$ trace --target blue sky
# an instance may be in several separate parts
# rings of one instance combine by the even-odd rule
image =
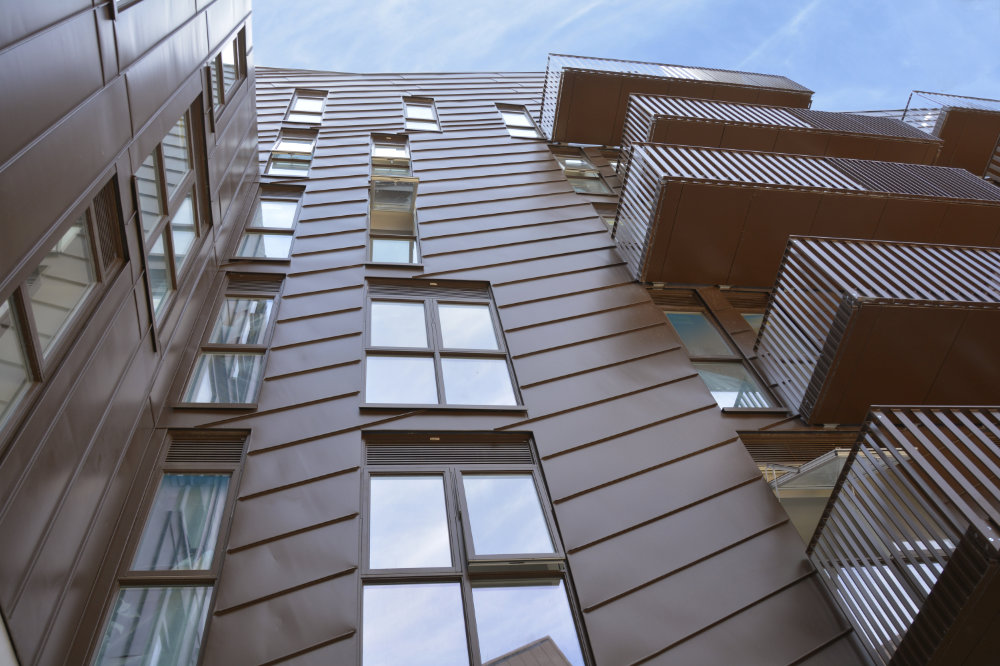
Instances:
[[[813,108],[832,110],[903,108],[912,89],[1000,98],[1000,64],[995,43],[1000,32],[1000,0],[510,0],[504,1],[450,0],[253,0],[255,63],[261,65],[353,72],[458,71],[544,71],[547,52],[552,52],[783,74],[816,91]]]

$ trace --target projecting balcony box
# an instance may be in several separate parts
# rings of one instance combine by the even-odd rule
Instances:
[[[808,549],[812,561],[875,664],[979,665],[996,663],[1000,645],[997,609],[1000,604],[1000,535],[997,531],[1000,520],[1000,447],[1000,409],[993,407],[873,407],[850,454]]]
[[[978,176],[987,176],[1000,136],[1000,100],[959,96],[915,90],[910,96],[907,106],[902,115],[903,121],[929,132],[943,141],[943,148],[936,164],[967,169]]]
[[[810,105],[812,91],[783,76],[704,68],[554,54],[550,54],[548,59],[540,120],[540,126],[551,141],[604,145],[619,145],[628,98],[631,93],[661,94],[806,108]]]
[[[627,156],[629,144],[647,142],[796,154],[878,160],[932,165],[940,150],[942,141],[895,118],[794,108],[655,95],[633,94],[629,98],[622,140],[622,155]]]
[[[1000,326],[1000,249],[923,244],[793,237],[788,245],[755,347],[761,372],[788,409],[810,424],[861,424],[871,404],[1000,404],[1000,347],[997,343]]]
[[[639,281],[707,285],[731,285],[769,289],[773,284],[789,235],[806,235],[990,246],[1000,245],[1000,189],[962,169],[871,161],[639,143],[633,145],[616,221],[615,240],[634,277]]]

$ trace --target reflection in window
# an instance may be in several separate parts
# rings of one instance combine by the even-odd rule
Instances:
[[[405,120],[404,125],[406,130],[440,131],[440,127],[435,106],[433,99],[427,98],[404,98],[404,114]]]
[[[553,553],[553,546],[531,473],[517,474],[467,474],[463,476],[463,485],[467,504],[474,551],[476,555],[520,554],[529,553]]]
[[[563,152],[554,153],[554,157],[562,169],[568,181],[576,192],[589,194],[610,195],[614,192],[602,178],[598,170],[584,154],[581,149],[562,149]]]
[[[764,316],[762,313],[742,313],[742,317],[750,326],[753,330],[755,334],[759,334],[761,325],[762,325]]]
[[[148,239],[156,228],[164,213],[164,196],[162,190],[159,161],[155,151],[147,157],[136,171],[135,176],[139,208],[139,216],[143,232],[144,238]]]
[[[200,355],[193,375],[185,394],[184,401],[194,403],[246,404],[255,403],[262,375],[264,355],[260,353],[223,353],[207,352]]]
[[[28,296],[41,350],[46,355],[51,349],[53,344],[96,285],[96,271],[85,217],[81,216],[63,235],[49,251],[27,281],[25,292]]]
[[[580,644],[562,579],[553,581],[507,582],[474,582],[472,588],[473,605],[481,659],[484,663],[548,638],[572,666],[584,666]]]
[[[502,104],[496,104],[510,135],[517,138],[542,138],[540,132],[536,129],[532,120],[526,109],[522,106],[518,106]]]
[[[236,253],[236,257],[247,258],[276,259],[289,259],[292,242],[292,236],[288,235],[246,232],[241,240]]]
[[[179,586],[169,587],[137,586],[125,587],[120,590],[97,656],[94,662],[95,666],[119,666],[123,664],[169,664],[173,666],[196,666],[210,601],[212,588],[208,586]]]
[[[370,493],[369,567],[373,569],[435,567],[450,567],[452,562],[444,494],[443,478],[439,475],[421,476],[372,476]]]
[[[449,358],[441,358],[445,398],[445,403],[460,405],[488,405],[506,406],[518,404],[511,385],[506,359],[494,358]]]
[[[494,350],[498,349],[497,339],[489,306],[477,304],[451,304],[439,303],[438,307],[444,348]]]
[[[371,261],[379,263],[390,263],[413,264],[418,263],[417,247],[414,239],[401,239],[372,237],[371,242]]]
[[[308,175],[316,142],[315,132],[309,133],[305,130],[298,131],[284,131],[279,135],[278,140],[273,148],[267,170],[268,175],[300,177]]]
[[[191,169],[191,158],[186,116],[182,116],[163,140],[162,146],[165,176],[168,192],[168,196],[172,197]]]
[[[164,245],[163,235],[160,235],[147,252],[147,270],[154,314],[159,315],[163,310],[173,289],[173,284],[170,265],[167,260]]]
[[[9,300],[0,303],[0,425],[5,423],[10,413],[24,394],[30,384],[29,376],[18,324]]]
[[[666,312],[666,317],[677,332],[690,356],[732,356],[733,353],[718,331],[707,319],[703,313],[697,312]]]
[[[319,91],[296,91],[290,106],[286,120],[290,122],[295,122],[315,124],[321,123],[326,93]]]
[[[426,326],[424,314],[424,304],[420,302],[373,301],[371,305],[371,342],[372,346],[388,347],[427,348]]]
[[[442,583],[396,584],[365,584],[363,595],[363,621],[362,661],[365,666],[438,666],[469,663],[461,588],[460,583]]]
[[[290,230],[294,228],[298,204],[298,200],[276,200],[262,199],[249,226],[253,228],[281,230]]]
[[[273,299],[267,298],[235,297],[227,297],[223,303],[208,341],[214,344],[236,344],[240,345],[253,344],[265,344],[267,330],[273,306]]]
[[[211,568],[228,490],[229,476],[220,474],[165,474],[162,478],[130,569],[137,571],[172,570],[206,570]]]
[[[182,270],[190,254],[191,249],[197,236],[197,229],[195,221],[192,195],[188,195],[181,204],[170,225],[175,263],[177,271]]]
[[[438,399],[435,376],[434,359],[429,357],[386,356],[368,355],[366,365],[366,401],[370,403],[393,404],[438,404]]]
[[[693,365],[720,407],[755,408],[770,408],[776,406],[741,362],[709,362],[693,362]]]

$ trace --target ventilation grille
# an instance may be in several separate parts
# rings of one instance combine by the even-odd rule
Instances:
[[[412,285],[384,284],[369,284],[369,294],[373,297],[402,297],[417,298],[440,297],[444,295],[451,298],[489,299],[489,292],[486,286],[459,285],[455,286],[447,282],[443,282],[438,285],[432,285],[425,283],[419,282]]]
[[[662,307],[681,308],[701,308],[702,304],[694,292],[690,290],[672,290],[650,289],[647,291],[655,304]]]
[[[221,442],[187,441],[173,441],[167,453],[166,463],[227,463],[238,464],[242,461],[243,447],[243,441]]]
[[[769,292],[743,292],[731,290],[723,293],[732,307],[738,309],[764,309],[767,305]]]
[[[281,288],[282,280],[269,275],[237,274],[230,274],[228,284],[226,288],[226,293],[233,294],[278,294]]]
[[[366,457],[367,465],[460,465],[479,464],[502,465],[529,465],[534,463],[530,446],[527,442],[507,443],[447,444],[368,444]]]
[[[122,261],[123,254],[120,219],[117,204],[117,193],[114,178],[103,187],[93,201],[94,219],[100,252],[102,266],[106,272]]]

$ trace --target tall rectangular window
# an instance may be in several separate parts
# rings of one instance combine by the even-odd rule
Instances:
[[[175,441],[170,444],[145,510],[145,517],[129,538],[129,554],[118,575],[119,588],[109,612],[102,638],[92,663],[96,666],[109,666],[127,663],[196,665],[224,550],[223,544],[234,499],[235,478],[238,474],[243,454],[243,437],[221,433],[222,441],[201,441],[177,432]]]
[[[247,274],[240,276],[230,276],[224,295],[218,305],[215,318],[203,337],[200,352],[195,361],[194,368],[182,396],[182,403],[215,406],[249,406],[256,403],[263,377],[268,346],[274,323],[280,282]]]
[[[266,175],[303,178],[307,176],[310,168],[317,137],[315,132],[287,130],[281,131],[272,151],[266,171]]]
[[[440,124],[435,103],[432,98],[418,97],[404,97],[403,101],[404,107],[404,126],[406,130],[429,131],[440,131]]]
[[[517,653],[520,663],[553,663],[553,654],[561,656],[560,664],[584,665],[583,649],[566,577],[565,557],[529,442],[482,442],[458,435],[429,437],[435,444],[419,443],[417,434],[402,444],[385,435],[367,443],[365,537],[363,576],[362,660],[366,664],[499,663]]]
[[[581,149],[570,147],[553,149],[553,155],[564,172],[567,179],[575,191],[582,194],[613,195],[613,191],[600,174],[597,168],[586,156]]]
[[[496,104],[497,108],[503,119],[510,136],[517,138],[527,138],[538,139],[543,138],[541,134],[536,127],[528,112],[523,106],[519,106],[503,104]]]
[[[296,90],[291,101],[285,120],[294,123],[321,124],[326,98],[326,91],[312,90]]]
[[[416,201],[419,179],[411,177],[372,176],[369,187],[369,258],[371,262],[384,263],[414,264],[419,262],[417,239]]]
[[[212,103],[211,113],[213,126],[218,122],[222,112],[247,76],[246,33],[244,28],[232,40],[228,41],[212,59],[208,67],[208,77]]]
[[[515,406],[519,404],[512,379],[510,364],[488,290],[472,288],[451,290],[434,286],[399,288],[392,285],[372,284],[369,289],[365,391],[365,402],[371,404],[432,404],[486,406]]]
[[[261,260],[289,260],[294,234],[301,207],[301,189],[284,188],[272,186],[263,188],[252,216],[237,246],[235,257],[240,259]]]
[[[371,176],[407,177],[412,176],[412,170],[408,139],[406,134],[371,134]]]

